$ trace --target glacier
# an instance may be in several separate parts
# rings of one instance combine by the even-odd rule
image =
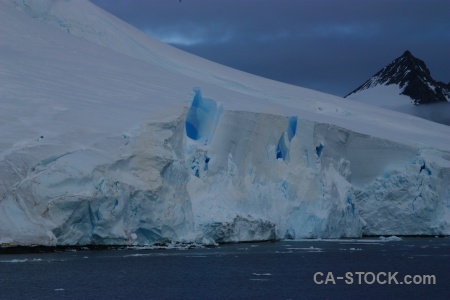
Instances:
[[[345,100],[329,95],[264,79],[203,60],[158,42],[97,8],[88,1],[62,1],[0,0],[0,22],[11,26],[1,26],[0,55],[1,74],[0,101],[0,244],[15,245],[140,245],[169,242],[212,244],[220,242],[233,242],[312,238],[348,238],[366,235],[450,235],[450,127],[391,111]]]

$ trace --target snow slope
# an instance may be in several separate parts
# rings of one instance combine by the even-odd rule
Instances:
[[[415,105],[413,100],[408,96],[401,94],[403,89],[397,85],[393,84],[391,85],[378,85],[358,92],[354,94],[349,95],[347,99],[370,105],[374,105],[421,118],[449,126],[450,126],[450,102],[442,102],[429,104]]]
[[[379,108],[356,103],[326,94],[265,79],[225,67],[191,55],[154,40],[84,0],[53,1],[0,0],[0,243],[25,244],[145,244],[164,241],[179,241],[203,243],[313,237],[355,237],[365,234],[450,234],[450,158],[449,127]]]

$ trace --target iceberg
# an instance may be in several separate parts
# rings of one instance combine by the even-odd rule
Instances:
[[[283,239],[360,237],[364,235],[450,235],[450,128],[406,115],[341,99],[333,96],[268,80],[209,62],[158,42],[99,9],[87,1],[30,1],[0,0],[0,59],[2,67],[0,93],[0,244],[17,245],[86,245],[90,244],[139,245],[174,242],[212,244],[220,242],[261,241]]]

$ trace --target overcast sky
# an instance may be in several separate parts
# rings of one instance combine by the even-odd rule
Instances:
[[[450,78],[450,0],[256,0],[91,0],[92,2],[141,30],[161,40],[184,50],[228,66],[273,79],[341,96],[346,95],[406,50],[410,50],[413,55],[425,61],[434,79],[448,83]]]

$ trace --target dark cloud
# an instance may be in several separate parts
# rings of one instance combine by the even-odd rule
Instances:
[[[295,0],[181,0],[132,0],[91,0],[96,4],[145,32],[182,49],[223,64],[258,75],[343,96],[358,86],[381,68],[403,53],[407,49],[427,63],[434,78],[446,82],[450,82],[450,60],[448,55],[450,48],[450,2],[446,0],[379,0],[375,1]]]

